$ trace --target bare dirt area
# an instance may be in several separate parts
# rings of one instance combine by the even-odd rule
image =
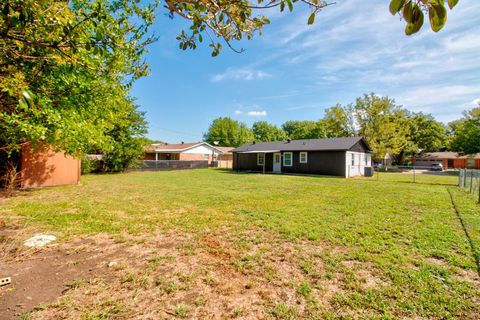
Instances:
[[[95,237],[75,240],[66,244],[53,244],[46,247],[26,250],[22,248],[12,249],[12,245],[8,246],[11,252],[0,261],[0,277],[11,277],[12,283],[0,288],[0,308],[3,319],[12,319],[33,309],[37,306],[51,302],[63,294],[82,279],[92,279],[97,278],[108,279],[109,275],[107,267],[109,259],[122,253],[122,246],[111,247],[102,237]]]
[[[334,273],[327,278],[322,277],[329,269],[321,261],[321,248],[307,243],[278,242],[274,239],[256,238],[255,232],[236,235],[235,243],[225,235],[233,233],[225,231],[219,234],[192,235],[188,234],[166,234],[158,232],[152,235],[138,236],[124,235],[117,237],[98,235],[73,239],[31,251],[13,250],[0,264],[1,276],[12,276],[12,284],[0,288],[0,308],[3,319],[14,319],[20,316],[36,319],[102,319],[106,318],[125,319],[159,319],[176,317],[181,318],[214,319],[231,318],[255,319],[270,317],[283,318],[291,314],[307,316],[311,309],[328,309],[332,295],[342,290],[339,275]],[[316,296],[315,301],[309,297]]]

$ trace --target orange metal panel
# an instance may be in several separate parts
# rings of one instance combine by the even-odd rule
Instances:
[[[34,150],[28,143],[22,148],[21,161],[21,188],[27,188],[78,184],[80,180],[80,160],[76,159],[61,152],[54,152],[49,146],[45,145],[38,146]]]

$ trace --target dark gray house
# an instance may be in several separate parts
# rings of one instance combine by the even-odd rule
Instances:
[[[232,150],[233,156],[233,170],[254,172],[293,173],[327,175],[347,177],[351,177],[365,175],[365,167],[371,167],[371,150],[365,141],[362,137],[347,137],[343,138],[313,139],[280,141],[270,142],[254,142],[244,145]]]

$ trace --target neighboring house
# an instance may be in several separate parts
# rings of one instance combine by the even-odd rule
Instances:
[[[21,188],[28,188],[52,186],[65,185],[72,185],[79,184],[80,180],[80,160],[61,152],[56,152],[46,144],[41,144],[34,148],[31,147],[29,143],[22,146],[20,161],[20,170],[21,174],[20,183]]]
[[[223,153],[218,147],[215,147],[205,142],[183,143],[177,144],[154,144],[146,147],[144,160],[190,160],[188,161],[197,160],[206,160],[209,164],[217,159],[217,156]]]
[[[365,167],[371,167],[371,150],[365,141],[362,137],[348,137],[344,138],[318,139],[294,140],[271,142],[255,142],[247,144],[233,150],[233,169],[239,171],[312,174],[348,177],[360,176],[365,174]]]
[[[384,157],[381,160],[381,164],[384,166],[392,166],[393,161],[393,157],[388,153],[386,153]]]
[[[442,164],[444,169],[462,169],[466,168],[473,169],[480,169],[480,153],[473,155],[467,155],[461,156],[456,152],[432,152],[430,153],[423,153],[418,156],[412,158],[413,164],[417,166],[430,166],[433,164]]]

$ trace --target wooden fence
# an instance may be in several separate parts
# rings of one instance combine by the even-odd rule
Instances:
[[[233,166],[233,160],[217,160],[212,162],[212,167],[223,168],[232,168]]]

